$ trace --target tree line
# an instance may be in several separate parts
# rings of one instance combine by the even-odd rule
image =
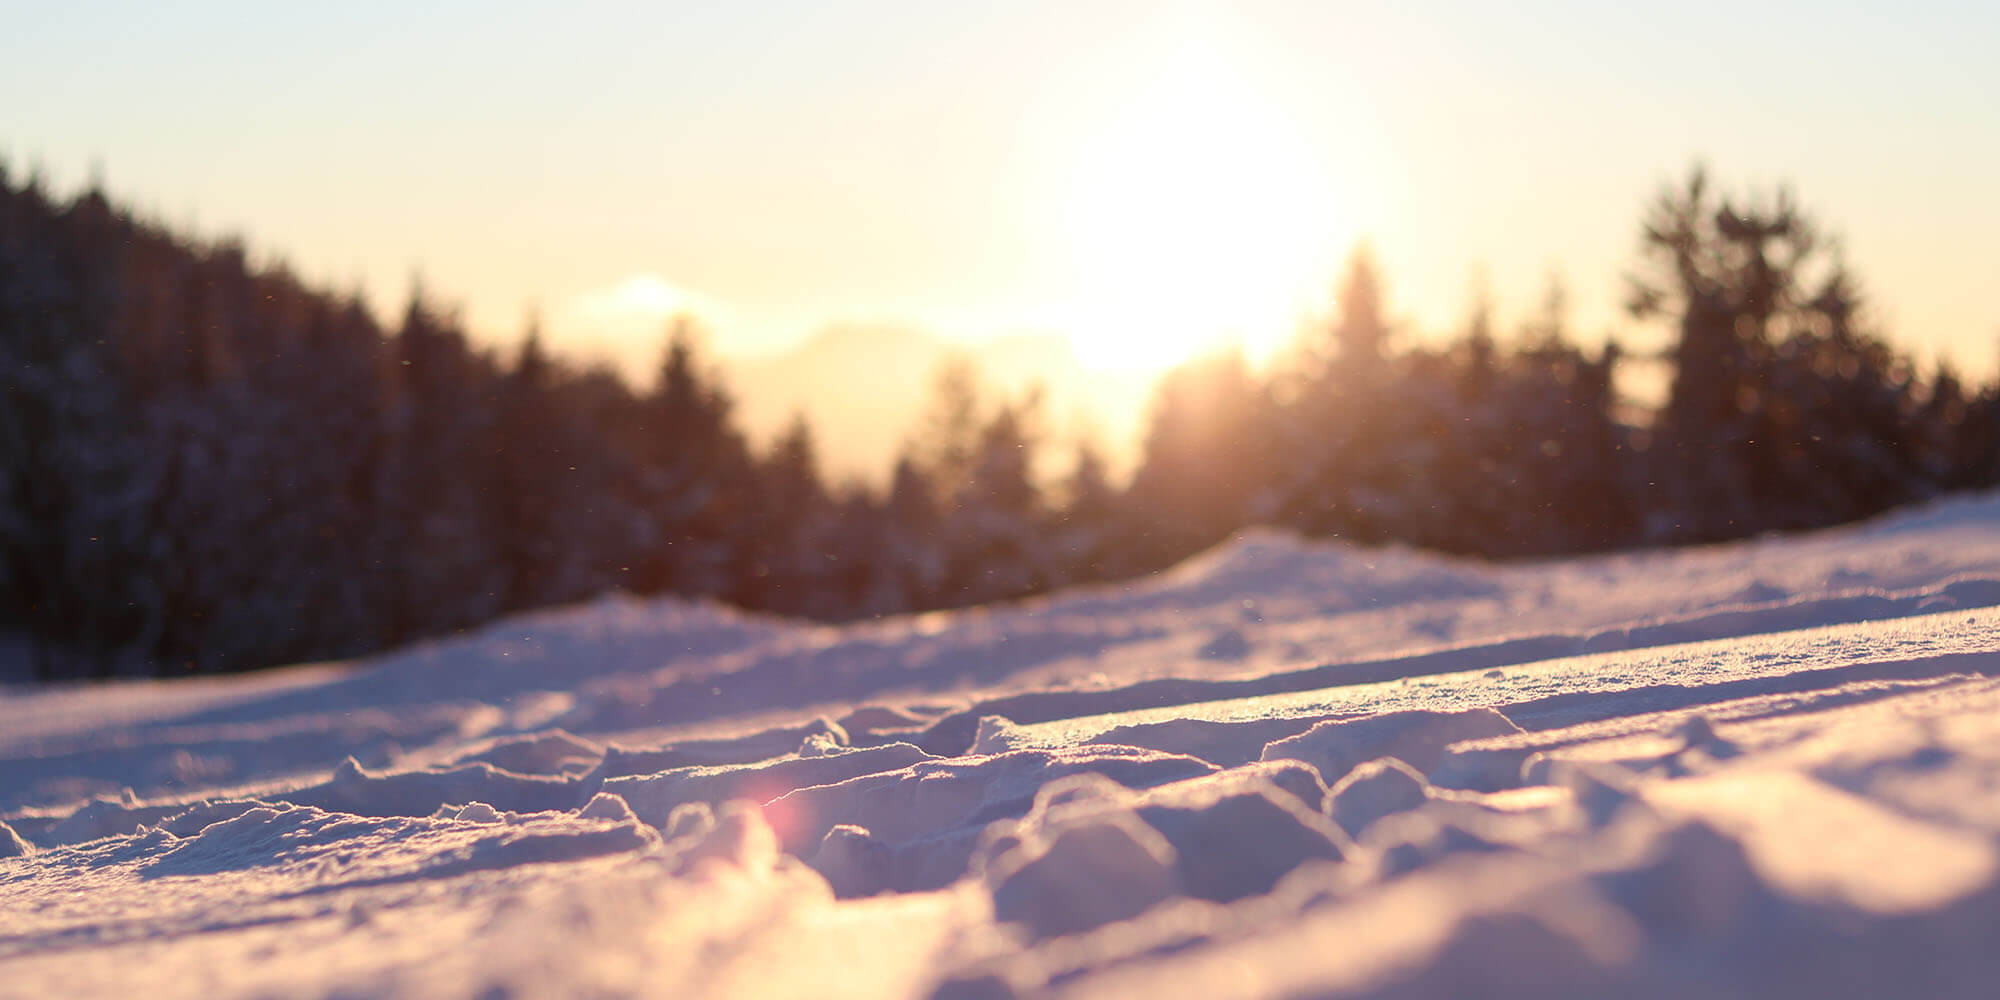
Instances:
[[[1622,403],[1613,381],[1624,358],[1615,342],[1592,352],[1571,341],[1558,297],[1504,346],[1484,306],[1444,344],[1400,344],[1373,261],[1359,253],[1342,279],[1331,327],[1261,373],[1232,353],[1195,360],[1161,378],[1136,473],[1116,484],[1096,450],[1081,446],[1054,482],[1037,475],[1045,442],[1036,395],[993,398],[963,364],[939,373],[932,410],[883,485],[826,481],[804,419],[760,449],[738,429],[729,392],[685,322],[671,329],[655,378],[646,387],[551,356],[534,328],[505,356],[472,347],[453,315],[418,291],[389,328],[357,298],[310,288],[280,267],[253,267],[239,243],[202,244],[136,218],[94,189],[68,200],[0,176],[0,627],[33,636],[38,677],[226,670],[354,655],[611,590],[708,598],[789,615],[841,620],[1007,599],[1156,570],[1252,524],[1502,559],[1709,541],[1837,523],[1950,490],[1989,486],[2000,478],[2000,390],[1966,387],[1947,369],[1925,377],[1870,328],[1857,282],[1790,198],[1723,199],[1699,170],[1648,207],[1631,311],[1674,327],[1665,404],[1641,413]]]

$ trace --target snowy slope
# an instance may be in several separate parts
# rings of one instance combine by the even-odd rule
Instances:
[[[1013,605],[829,628],[695,604],[614,597],[526,616],[361,663],[312,665],[241,677],[0,692],[0,996],[785,995],[922,996],[1992,995],[2000,974],[2000,629],[2000,498],[1957,500],[1844,530],[1718,547],[1504,567],[1251,533],[1155,578]]]

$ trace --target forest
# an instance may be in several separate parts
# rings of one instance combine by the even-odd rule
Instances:
[[[691,323],[667,330],[655,379],[642,387],[552,355],[533,327],[504,355],[472,345],[450,309],[419,291],[387,326],[355,295],[314,288],[229,241],[208,244],[139,218],[94,189],[66,199],[0,171],[0,629],[31,637],[39,679],[223,671],[352,656],[465,629],[514,611],[620,591],[718,600],[749,609],[835,621],[1020,598],[1070,584],[1118,580],[1163,567],[1252,525],[1501,560],[1696,543],[1843,523],[1920,499],[2000,482],[2000,388],[1919,367],[1871,325],[1860,285],[1815,221],[1787,194],[1727,196],[1698,168],[1642,209],[1630,314],[1673,332],[1659,356],[1577,345],[1557,293],[1522,330],[1502,336],[1483,307],[1451,338],[1405,336],[1392,322],[1384,278],[1363,251],[1338,280],[1332,322],[1265,369],[1227,353],[1192,360],[1160,379],[1130,482],[1114,481],[1092,447],[1044,461],[1047,437],[1035,394],[995,398],[967,365],[939,372],[932,411],[881,483],[829,482],[818,466],[813,428],[802,419],[766,448],[748,442]],[[1621,367],[1644,363],[1668,372],[1659,403],[1637,406],[1617,390]]]

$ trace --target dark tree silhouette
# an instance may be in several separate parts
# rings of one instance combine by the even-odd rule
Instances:
[[[1643,231],[1648,272],[1634,277],[1631,307],[1636,317],[1666,317],[1677,327],[1671,395],[1659,419],[1654,467],[1660,492],[1648,501],[1648,536],[1661,541],[1709,541],[1772,529],[1795,529],[1858,517],[1931,493],[1939,486],[1922,468],[1914,422],[1922,393],[1898,358],[1860,325],[1861,298],[1851,277],[1788,192],[1745,203],[1716,197],[1703,169],[1695,169],[1683,187],[1665,192],[1650,210]]]
[[[883,487],[823,481],[813,427],[799,419],[767,447],[752,449],[689,321],[669,327],[655,383],[639,391],[605,370],[574,369],[548,353],[534,327],[507,362],[472,347],[454,315],[417,290],[389,330],[357,298],[311,290],[280,269],[254,269],[241,243],[197,244],[130,216],[94,189],[64,203],[0,170],[0,627],[32,638],[38,677],[226,669],[353,655],[469,627],[508,612],[625,588],[834,620],[989,601],[1157,569],[1258,522],[1365,543],[1397,542],[1490,557],[1526,557],[1836,524],[1942,491],[2000,484],[2000,386],[1970,386],[1948,369],[1926,380],[1871,327],[1859,284],[1791,198],[1721,199],[1700,170],[1648,209],[1632,310],[1671,326],[1673,379],[1664,408],[1628,427],[1615,391],[1622,352],[1572,344],[1559,281],[1505,345],[1484,296],[1457,340],[1399,346],[1379,266],[1364,248],[1345,267],[1330,323],[1298,354],[1256,373],[1238,353],[1196,359],[1161,378],[1133,479],[1121,490],[1094,449],[1081,449],[1065,474],[1040,468],[1039,397],[983,399],[978,372],[962,359],[938,372],[933,406]]]

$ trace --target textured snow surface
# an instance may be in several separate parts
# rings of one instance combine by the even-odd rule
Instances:
[[[357,664],[323,664],[245,677],[0,690],[0,997],[698,996],[925,997],[1995,996],[2000,990],[2000,498],[1962,499],[1838,531],[1703,549],[1501,567],[1251,533],[1156,578],[1014,605],[829,628],[681,602],[617,598],[529,615]]]

